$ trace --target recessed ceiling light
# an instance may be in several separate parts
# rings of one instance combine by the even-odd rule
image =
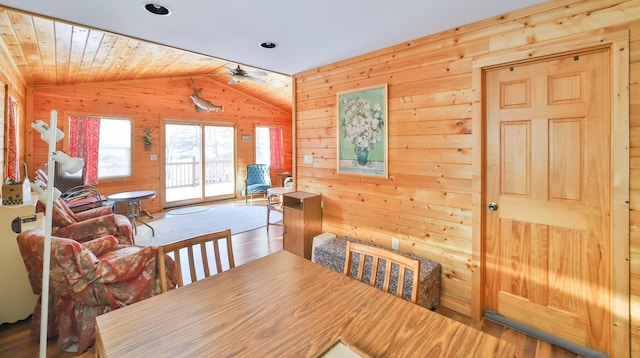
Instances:
[[[277,44],[273,42],[263,42],[260,46],[264,48],[271,49],[277,47]]]
[[[144,8],[149,12],[156,15],[166,16],[170,14],[171,12],[169,8],[163,5],[156,3],[152,3],[148,2],[150,3],[144,3]]]

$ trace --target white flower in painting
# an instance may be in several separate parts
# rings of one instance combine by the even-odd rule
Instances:
[[[369,151],[373,149],[376,143],[382,142],[383,127],[382,108],[381,103],[375,103],[373,106],[368,102],[359,97],[355,98],[345,97],[342,101],[346,109],[340,125],[345,139],[354,144],[358,149]]]

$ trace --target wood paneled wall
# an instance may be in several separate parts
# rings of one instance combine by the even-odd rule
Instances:
[[[400,250],[415,253],[443,264],[441,302],[446,307],[470,316],[473,301],[480,299],[472,290],[472,277],[480,264],[473,259],[472,230],[472,209],[474,149],[473,74],[473,60],[485,56],[514,53],[528,45],[559,43],[563,38],[581,36],[592,41],[594,34],[623,29],[630,32],[630,138],[631,224],[629,229],[631,252],[631,283],[633,354],[640,354],[640,195],[640,1],[595,1],[559,0],[545,3],[377,51],[295,75],[296,175],[298,189],[323,194],[323,230],[366,240],[390,247],[392,236],[400,239]],[[336,174],[336,92],[388,83],[389,120],[388,179]],[[313,165],[304,164],[303,155],[314,155]],[[613,240],[629,240],[626,236]]]
[[[255,126],[277,126],[283,128],[285,171],[292,171],[291,113],[245,95],[231,86],[222,85],[205,77],[194,77],[197,88],[202,89],[201,96],[215,104],[224,106],[224,112],[196,112],[189,95],[193,93],[193,86],[190,77],[178,78],[156,79],[65,85],[48,85],[36,86],[28,90],[27,124],[38,118],[49,123],[50,111],[57,110],[59,127],[67,133],[68,116],[72,114],[106,116],[131,119],[133,123],[133,173],[131,177],[122,179],[106,179],[99,182],[98,189],[105,194],[128,190],[138,190],[147,189],[156,190],[159,195],[155,199],[145,201],[144,208],[152,212],[161,211],[161,177],[164,172],[162,167],[163,133],[164,119],[232,123],[236,126],[237,146],[236,195],[240,196],[244,185],[245,167],[254,161]],[[43,167],[47,159],[47,145],[40,139],[39,134],[28,127],[27,132],[28,162],[30,168]],[[144,128],[152,128],[153,143],[150,151],[145,151],[142,137]],[[251,142],[241,142],[242,135],[252,136]],[[59,146],[67,150],[68,142],[64,139]],[[158,160],[150,160],[150,154],[158,154]],[[277,184],[276,170],[271,172]]]

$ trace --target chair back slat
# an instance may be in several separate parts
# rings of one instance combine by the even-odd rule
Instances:
[[[189,246],[187,249],[188,257],[189,267],[191,282],[193,282],[197,280],[196,271],[196,266],[194,258],[194,253],[193,246]],[[176,254],[179,254],[178,250],[177,252],[176,250]]]
[[[360,281],[381,289],[386,292],[394,294],[399,297],[403,297],[405,287],[405,279],[407,270],[412,271],[411,284],[411,302],[417,303],[420,268],[420,262],[416,260],[386,249],[347,241],[345,264],[344,267],[344,274],[350,277],[353,277]],[[390,283],[397,269],[396,279],[394,280],[396,288],[396,292],[390,292],[393,285]],[[354,263],[354,258],[357,254],[358,260],[357,266]],[[380,273],[379,266],[384,264],[384,270]],[[370,282],[365,282],[368,276]],[[379,278],[379,273],[384,276]],[[354,276],[354,269],[357,269]]]
[[[200,243],[200,245],[201,255],[205,277],[207,277],[211,276],[211,274],[209,268],[207,252],[206,248],[206,244],[207,243],[204,242]],[[220,260],[216,260],[216,264],[218,265],[218,269],[217,272],[221,272]],[[217,241],[213,241],[214,247],[217,247]],[[215,253],[214,257],[219,257],[219,254]]]
[[[220,256],[220,251],[219,246],[217,241],[215,241],[214,240],[213,245],[215,256],[217,258],[221,257]],[[218,258],[217,260],[216,258],[216,266],[217,272],[221,272],[222,270],[221,262]]]
[[[188,260],[186,262],[189,272],[191,283],[201,279],[209,277],[213,274],[223,272],[223,259],[226,257],[222,256],[219,242],[224,240],[227,253],[226,259],[228,263],[228,269],[235,268],[231,236],[231,231],[228,229],[223,231],[199,236],[168,244],[159,246],[158,251],[159,255],[172,254],[176,264],[176,275],[177,287],[181,287],[185,284],[183,278],[183,261],[181,258],[181,252],[186,251]],[[166,275],[161,275],[161,284],[162,292],[168,291]],[[215,260],[215,272],[207,253],[208,247],[212,247],[213,255],[212,259]],[[203,277],[198,277],[198,266],[202,266]],[[199,259],[196,259],[198,256],[194,249],[196,246],[200,252]],[[166,272],[163,269],[163,260],[159,260],[162,272]],[[212,245],[207,245],[210,241]]]
[[[405,276],[405,270],[401,270],[403,269],[399,270],[398,283],[398,289],[395,296],[402,297],[402,293],[404,290],[404,286],[405,280],[404,282]],[[388,269],[391,270],[391,268]]]
[[[389,286],[391,277],[391,273],[392,263],[388,261],[387,260],[385,267],[384,276],[384,280],[383,289],[385,292],[389,292]],[[402,290],[403,282],[399,280],[398,285],[399,285],[397,290],[398,296],[402,296]],[[404,270],[400,269],[398,273],[404,273]]]
[[[378,257],[373,256],[372,258],[373,262],[371,278],[369,283],[371,286],[375,286],[377,279],[379,261]],[[365,263],[365,259],[362,258],[365,257],[362,253],[360,257],[362,263]]]
[[[183,285],[182,274],[182,268],[181,259],[180,255],[175,255],[175,252],[174,254],[174,258],[176,266],[176,278],[177,286],[180,287]],[[166,281],[165,279],[164,285],[166,288]],[[160,272],[165,272],[164,270]]]

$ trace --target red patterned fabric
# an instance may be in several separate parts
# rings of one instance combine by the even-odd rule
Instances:
[[[81,353],[85,351],[93,345],[95,336],[95,318],[99,315],[142,300],[160,293],[160,279],[157,261],[157,248],[120,245],[114,236],[106,236],[82,244],[74,240],[56,237],[52,237],[51,246],[50,289],[48,327],[48,337],[58,336],[58,344],[61,349]],[[19,248],[28,273],[33,292],[37,295],[41,295],[43,262],[44,232],[40,229],[24,231],[17,238]],[[31,332],[34,337],[38,337],[40,328],[40,298],[32,314]],[[175,288],[175,263],[169,256],[164,257],[170,282]]]
[[[85,242],[106,235],[112,235],[116,237],[121,245],[135,245],[134,234],[130,222],[125,216],[117,214],[109,214],[107,215],[99,216],[65,226],[52,228],[52,234],[56,236],[66,237],[81,242]]]
[[[77,157],[83,158],[85,162],[84,177],[84,185],[98,185],[98,160],[100,129],[100,117],[74,116],[69,116],[70,121],[69,140],[69,155]]]
[[[130,245],[135,244],[134,233],[130,221],[126,216],[118,214],[114,214],[111,208],[107,206],[88,210],[77,213],[72,212],[60,197],[53,202],[52,219],[52,235],[73,239],[82,242],[90,240],[107,235],[113,235],[118,239],[121,244]],[[37,210],[44,213],[44,205],[38,201]]]
[[[18,121],[15,101],[11,95],[9,95],[8,104],[9,108],[7,128],[7,177],[17,181],[21,181],[20,167],[19,162],[18,133]]]
[[[273,128],[269,128],[270,142],[270,154],[271,168],[276,169],[283,169],[283,159],[282,136],[282,128],[275,128],[271,127]]]

